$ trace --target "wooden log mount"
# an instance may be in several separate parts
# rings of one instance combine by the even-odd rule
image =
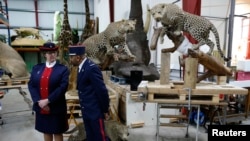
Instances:
[[[232,76],[232,71],[221,62],[216,58],[212,56],[208,55],[201,51],[196,51],[192,49],[188,49],[188,54],[193,57],[198,59],[198,62],[204,66],[207,70],[207,72],[203,75],[199,76],[197,80],[197,83],[209,77],[214,75],[221,76]]]
[[[184,83],[184,88],[186,88],[195,89],[196,85],[197,77],[198,59],[197,58],[193,58],[189,57],[185,59],[185,63],[186,69],[185,67]]]
[[[161,67],[160,80],[160,84],[167,84],[169,83],[170,71],[170,53],[161,53]]]

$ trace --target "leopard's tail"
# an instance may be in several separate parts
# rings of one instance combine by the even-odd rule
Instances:
[[[213,25],[212,24],[211,31],[214,33],[216,42],[217,48],[221,56],[224,60],[225,61],[227,62],[231,60],[231,57],[227,57],[229,58],[225,57],[225,56],[222,50],[221,49],[220,45],[219,34],[215,26]]]

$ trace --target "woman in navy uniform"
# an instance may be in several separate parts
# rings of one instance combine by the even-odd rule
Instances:
[[[69,126],[68,127],[67,108],[65,94],[67,90],[69,78],[69,69],[65,65],[59,64],[56,60],[58,52],[58,47],[53,43],[48,42],[38,49],[43,53],[46,62],[35,65],[32,69],[30,80],[28,83],[28,88],[32,98],[33,102],[33,109],[35,112],[35,129],[40,132],[44,134],[44,141],[53,141],[53,137],[55,141],[63,141],[63,133],[68,130]]]
[[[85,56],[85,47],[83,46],[70,46],[69,49],[69,53],[71,65],[78,66],[79,70],[77,80],[77,87],[79,98],[82,114],[86,133],[87,137],[87,141],[107,141],[109,140],[105,134],[104,119],[108,119],[109,103],[110,100],[106,86],[104,83],[102,74],[100,68]]]

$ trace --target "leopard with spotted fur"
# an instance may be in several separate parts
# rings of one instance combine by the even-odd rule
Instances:
[[[126,59],[130,61],[136,60],[135,59],[135,57],[131,52],[126,44],[126,34],[127,34],[134,31],[135,29],[136,20],[122,20],[120,21],[114,22],[109,24],[107,28],[102,32],[98,34],[93,35],[88,38],[82,43],[86,48],[85,47],[86,52],[86,56],[98,65],[103,69],[115,61],[118,61],[119,57],[119,53],[117,57],[116,49],[117,45],[120,49],[122,47],[123,51],[126,52],[127,57]],[[108,57],[109,63],[107,64],[106,62]],[[110,60],[110,58],[114,58]],[[102,66],[104,65],[105,67]]]
[[[186,32],[190,34],[192,37],[198,41],[198,44],[194,45],[193,49],[199,49],[199,47],[205,44],[206,44],[211,48],[208,52],[209,56],[211,54],[214,48],[214,43],[209,39],[209,35],[210,31],[212,31],[215,37],[216,45],[217,43],[217,48],[222,58],[226,61],[230,61],[230,58],[226,58],[221,49],[220,45],[220,41],[219,34],[215,26],[207,19],[203,17],[186,12],[179,8],[177,5],[173,4],[158,4],[151,9],[151,14],[154,18],[156,21],[160,21],[163,25],[164,29],[161,34],[161,42],[163,42],[163,37],[167,31],[171,31],[178,35],[182,34],[182,32]]]

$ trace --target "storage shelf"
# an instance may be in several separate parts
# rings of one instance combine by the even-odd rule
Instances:
[[[39,48],[35,47],[34,48],[28,47],[13,47],[16,51],[21,52],[39,52]]]
[[[10,33],[9,20],[7,19],[9,19],[7,1],[8,0],[4,1],[4,5],[3,7],[1,0],[0,3],[0,24],[4,24],[7,28],[8,32],[8,43],[10,46]]]

